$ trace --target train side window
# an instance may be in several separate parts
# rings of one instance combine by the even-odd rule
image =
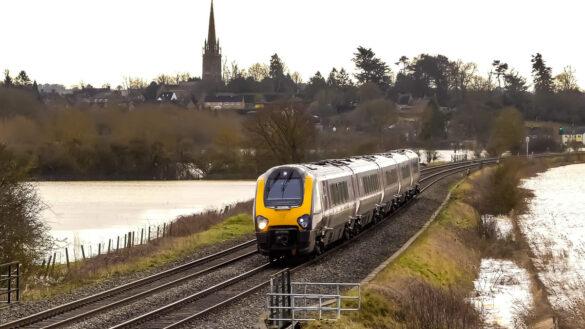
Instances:
[[[409,167],[408,165],[405,165],[401,168],[402,172],[402,179],[410,178],[410,174]]]
[[[391,169],[385,172],[387,185],[392,185],[396,183],[397,181],[397,173],[395,169]]]
[[[342,187],[342,202],[347,202],[345,201],[349,200],[349,195],[348,186],[346,181],[345,181],[341,183]]]
[[[373,174],[373,175],[366,176],[362,178],[362,180],[364,187],[364,191],[366,195],[375,192],[380,188],[378,176],[377,174]]]

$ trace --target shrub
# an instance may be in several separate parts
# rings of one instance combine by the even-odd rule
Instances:
[[[39,216],[41,205],[34,188],[31,184],[24,182],[26,178],[24,166],[16,162],[12,153],[6,150],[5,146],[0,143],[0,263],[15,261],[22,262],[25,274],[36,261],[42,257],[52,246],[52,240],[48,234],[48,228]]]

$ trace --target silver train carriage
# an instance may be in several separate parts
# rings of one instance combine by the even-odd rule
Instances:
[[[262,254],[274,257],[282,255],[298,255],[322,252],[329,245],[341,239],[348,239],[359,233],[363,227],[376,222],[419,193],[419,184],[420,172],[418,155],[410,150],[399,150],[385,153],[312,163],[279,166],[272,168],[258,178],[254,206],[254,217],[258,249]]]

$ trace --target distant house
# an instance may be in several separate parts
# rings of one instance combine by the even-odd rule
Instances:
[[[576,142],[580,143],[585,144],[584,136],[585,132],[585,127],[574,127],[572,128],[567,128],[563,131],[562,138],[562,143],[565,145],[572,142]]]
[[[240,109],[244,109],[246,105],[245,104],[244,96],[220,96],[210,95],[205,97],[204,103],[204,107],[210,109],[217,110],[230,109],[234,109],[238,110]]]
[[[177,94],[174,92],[163,92],[159,94],[157,98],[157,101],[163,103],[171,103],[169,102],[175,103],[178,99]]]
[[[413,108],[413,104],[414,100],[412,96],[412,94],[408,93],[403,94],[399,93],[397,98],[396,105],[399,111],[400,110],[408,110]]]

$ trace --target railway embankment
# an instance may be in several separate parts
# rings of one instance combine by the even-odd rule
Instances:
[[[493,168],[486,168],[473,174],[467,179],[451,186],[451,192],[446,203],[438,215],[407,249],[395,257],[362,288],[362,309],[358,312],[350,312],[334,323],[315,322],[309,324],[307,328],[428,328],[441,327],[484,328],[489,320],[482,305],[478,302],[477,281],[483,259],[497,259],[509,261],[528,273],[528,281],[532,304],[515,322],[533,328],[551,328],[558,320],[548,301],[546,289],[539,280],[532,259],[530,248],[518,225],[519,216],[526,208],[526,201],[531,195],[520,187],[520,180],[553,167],[585,161],[584,155],[571,155],[544,159],[524,160],[508,160]],[[505,214],[512,218],[512,230],[514,238],[503,239],[496,234],[495,222],[483,220],[485,214]],[[503,275],[493,279],[502,282]]]

